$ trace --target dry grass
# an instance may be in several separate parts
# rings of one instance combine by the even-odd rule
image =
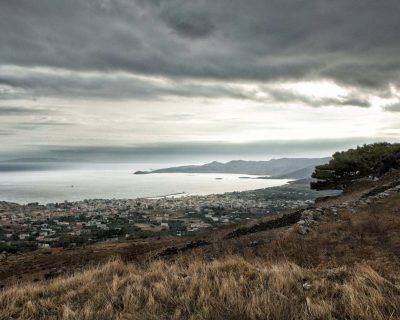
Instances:
[[[229,257],[207,263],[199,260],[186,264],[183,260],[171,263],[159,261],[154,262],[145,268],[123,263],[117,260],[69,277],[55,279],[51,282],[25,285],[11,287],[0,293],[0,319],[400,319],[400,288],[383,278],[366,265],[358,265],[353,268],[345,267],[327,270],[304,269],[292,263],[287,263],[268,265],[259,261],[247,261],[239,257]],[[311,284],[308,290],[303,287],[304,283]]]

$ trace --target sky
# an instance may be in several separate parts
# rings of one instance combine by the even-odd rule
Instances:
[[[400,130],[400,2],[396,0],[377,1],[373,0],[144,0],[0,0],[0,160],[20,158],[49,158],[92,161],[162,161],[166,159],[261,159],[282,156],[323,156],[361,144],[377,141],[398,141]]]

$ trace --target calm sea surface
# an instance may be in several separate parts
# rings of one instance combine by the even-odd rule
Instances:
[[[244,179],[239,177],[256,177],[242,174],[193,174],[179,173],[136,175],[132,173],[138,170],[145,170],[169,166],[163,165],[152,166],[148,164],[92,164],[90,165],[77,165],[61,168],[4,172],[0,172],[0,201],[10,201],[19,203],[40,202],[38,203],[60,202],[65,200],[72,201],[97,198],[124,198],[153,197],[179,193],[202,195],[238,191],[242,191],[282,185],[289,180],[283,179],[268,180],[264,179]]]

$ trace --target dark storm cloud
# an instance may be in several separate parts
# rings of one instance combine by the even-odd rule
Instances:
[[[196,97],[204,97],[213,98],[226,97],[242,99],[256,99],[252,94],[231,86],[220,84],[211,84],[193,83],[178,80],[164,83],[143,79],[137,78],[127,75],[114,76],[106,73],[97,74],[93,74],[89,76],[79,73],[36,72],[34,71],[23,74],[14,73],[8,69],[8,72],[0,76],[0,85],[6,85],[17,90],[13,97],[22,98],[42,97],[86,98],[117,99],[160,99],[165,96]],[[0,101],[3,97],[0,94]],[[8,95],[5,99],[9,99]]]
[[[1,130],[0,131],[0,136],[8,136],[12,135],[9,131]]]
[[[370,107],[370,105],[369,101],[366,100],[361,98],[349,98],[338,102],[337,105],[346,106],[366,107]]]
[[[300,156],[318,154],[318,155],[327,156],[338,150],[345,150],[365,143],[376,142],[376,139],[360,138],[346,138],[342,139],[317,139],[285,141],[264,141],[240,144],[221,142],[193,142],[149,144],[145,146],[73,146],[42,146],[33,150],[29,153],[18,155],[33,158],[48,158],[57,159],[60,161],[116,161],[148,161],[155,162],[160,161],[164,163],[168,160],[177,158],[182,159],[188,159],[205,158],[214,159],[219,156],[226,157],[230,159],[239,159],[245,157],[263,156],[264,157]],[[0,159],[6,160],[8,158],[0,153]],[[389,141],[394,140],[386,138],[385,141]]]
[[[0,86],[5,85],[15,89],[14,98],[60,97],[67,98],[86,98],[119,100],[126,99],[151,100],[160,100],[170,96],[192,98],[227,98],[247,100],[268,103],[287,103],[295,105],[301,103],[312,107],[335,106],[346,106],[369,107],[370,105],[367,99],[363,98],[362,93],[357,94],[353,93],[344,97],[330,98],[319,98],[307,96],[287,89],[279,89],[262,85],[257,88],[264,94],[261,98],[255,89],[246,89],[237,85],[224,84],[219,82],[207,83],[196,81],[192,82],[179,79],[171,80],[164,82],[159,82],[127,75],[114,76],[107,73],[88,74],[76,72],[38,72],[33,71],[20,74],[9,70],[0,76]],[[9,94],[4,98],[9,100]],[[31,112],[42,112],[37,110]],[[0,96],[0,101],[4,97]]]
[[[166,22],[167,26],[176,31],[179,35],[190,38],[202,38],[210,36],[214,32],[215,28],[214,24],[209,20],[208,16],[204,14],[200,14],[198,10],[181,10],[182,8],[187,9],[183,6],[172,6],[167,9],[160,17]]]
[[[3,0],[0,4],[0,63],[5,65],[36,66],[45,66],[77,70],[123,71],[174,78],[210,78],[214,79],[272,81],[328,78],[339,83],[385,92],[388,83],[399,83],[400,61],[400,44],[398,37],[400,30],[400,2],[396,0],[335,0],[287,0],[275,1],[253,0],[190,1],[180,0],[151,1],[105,0],[43,0],[39,1],[19,0]],[[95,83],[93,90],[107,90]]]
[[[25,107],[5,106],[0,106],[0,117],[3,116],[21,116],[28,115],[47,114],[51,112],[52,111],[45,109],[29,108]]]
[[[391,105],[385,107],[384,110],[390,112],[400,112],[400,103]]]
[[[347,106],[364,107],[362,108],[370,107],[369,101],[360,96],[355,95],[355,94],[344,97],[346,98],[341,97],[335,98],[321,98],[311,97],[299,94],[289,90],[279,89],[267,89],[267,91],[272,98],[274,102],[293,103],[302,103],[312,107],[333,106]]]
[[[35,121],[27,122],[29,121],[17,123],[15,126],[15,128],[19,128],[20,129],[22,128],[31,130],[34,129],[42,129],[43,127],[50,126],[70,126],[75,125],[75,123],[63,122],[58,121],[54,120],[49,120],[45,121]]]

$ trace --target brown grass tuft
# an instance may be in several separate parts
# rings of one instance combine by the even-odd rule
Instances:
[[[180,261],[170,262],[156,261],[144,268],[124,263],[118,260],[110,262],[98,268],[93,268],[69,277],[55,279],[50,282],[15,286],[0,292],[0,319],[142,319],[395,319],[400,318],[400,288],[378,274],[367,265],[358,265],[354,268],[344,267],[319,271],[315,269],[304,269],[292,263],[268,264],[258,261],[248,261],[239,257],[228,257],[208,263],[198,260],[188,263]]]

